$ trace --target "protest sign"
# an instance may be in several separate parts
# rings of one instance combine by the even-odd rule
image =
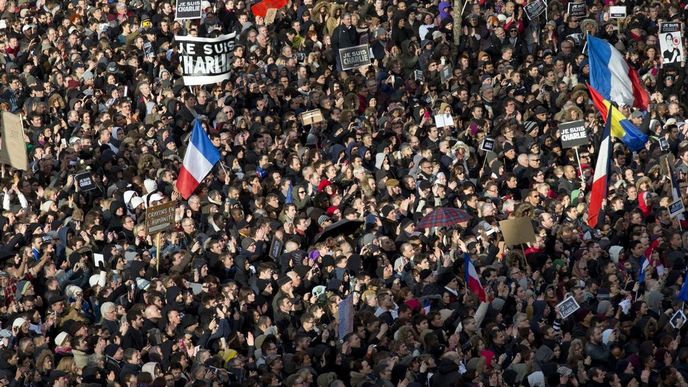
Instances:
[[[415,70],[414,72],[414,76],[415,80],[420,82],[424,82],[425,79],[423,71],[419,70]]]
[[[557,306],[562,319],[565,319],[577,311],[580,307],[576,301],[573,296],[569,296],[560,303]]]
[[[668,207],[669,213],[671,218],[675,218],[675,217],[684,213],[685,212],[685,208],[681,198],[680,198],[675,201],[669,204]]]
[[[480,148],[481,150],[486,151],[492,151],[494,150],[495,140],[491,138],[487,137],[485,137],[481,143]]]
[[[300,116],[303,125],[313,125],[311,124],[322,122],[324,119],[322,113],[320,109],[313,109],[315,110],[310,110],[302,113]]]
[[[179,50],[180,58],[180,63],[182,68],[184,84],[188,86],[195,85],[201,85],[217,83],[229,79],[235,43],[236,33],[219,36],[215,38],[207,38],[188,36],[175,36],[175,40]]]
[[[569,17],[578,18],[583,18],[588,15],[587,14],[587,4],[583,2],[569,2],[568,5],[568,11]]]
[[[445,65],[440,72],[440,79],[441,83],[445,83],[453,77],[451,66]]]
[[[194,19],[200,19],[202,16],[202,0],[177,0],[176,7],[175,16],[175,20]]]
[[[660,49],[662,56],[662,64],[664,65],[676,63],[682,63],[684,54],[682,42],[681,23],[675,22],[671,22],[667,23],[660,23],[659,28],[659,37]]]
[[[535,242],[535,235],[532,223],[530,219],[526,217],[518,217],[520,218],[507,219],[499,222],[505,242],[509,245],[513,246],[519,244]]]
[[[547,5],[543,0],[535,0],[530,3],[526,5],[524,9],[527,17],[531,20],[546,11]]]
[[[683,311],[681,310],[677,310],[673,315],[670,320],[670,324],[676,329],[680,329],[684,326],[687,319],[687,318]]]
[[[4,111],[2,114],[1,131],[2,139],[0,151],[0,163],[11,166],[14,168],[25,171],[28,170],[28,162],[26,146],[24,139],[24,132],[20,116]]]
[[[172,201],[163,204],[148,208],[146,211],[145,220],[145,224],[149,235],[166,231],[175,221],[175,216],[176,202]]]
[[[627,14],[627,10],[626,6],[610,6],[609,9],[609,17],[613,19],[621,19],[625,18]]]
[[[455,123],[451,114],[438,114],[434,116],[437,128],[447,127],[451,127],[455,125]]]
[[[368,44],[363,44],[365,45],[361,45],[339,49],[340,62],[342,65],[343,70],[348,70],[358,68],[358,67],[371,64],[370,49]]]
[[[559,124],[560,136],[562,147],[566,149],[589,144],[589,139],[587,135],[587,132],[584,121],[580,120],[578,121],[572,121]]]
[[[274,258],[272,259],[277,259],[281,256],[283,248],[283,241],[273,236],[273,238],[271,242],[269,253],[269,257]]]
[[[266,11],[266,15],[264,21],[265,25],[269,25],[274,23],[277,12],[277,9],[275,8],[270,8]]]
[[[75,175],[74,179],[75,179],[77,185],[79,190],[83,192],[87,192],[92,190],[96,188],[96,185],[91,175],[90,171],[86,172],[83,172]]]

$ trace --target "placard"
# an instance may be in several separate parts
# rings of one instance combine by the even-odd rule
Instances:
[[[93,254],[94,265],[97,269],[98,267],[105,268],[105,262],[104,255],[99,253],[93,253]]]
[[[584,121],[578,120],[559,124],[560,137],[562,148],[571,148],[579,146],[588,145],[589,141]]]
[[[24,140],[24,132],[20,116],[6,111],[2,112],[1,129],[2,140],[0,146],[0,163],[7,165],[20,170],[28,171],[28,162],[26,144]]]
[[[184,85],[190,86],[195,85],[201,85],[218,83],[223,81],[229,79],[232,68],[232,61],[234,48],[235,44],[236,32],[232,32],[231,34],[223,35],[213,38],[208,38],[188,36],[175,36],[176,45],[179,51],[179,58],[183,75]]]
[[[583,18],[587,16],[587,4],[583,2],[578,2],[574,3],[570,2],[568,4],[568,11],[569,17],[579,18]]]
[[[371,64],[370,49],[368,44],[361,45],[339,49],[339,53],[340,61],[343,70],[348,70],[357,68],[362,66]]]
[[[682,310],[677,310],[671,318],[670,320],[670,324],[676,329],[681,329],[685,324],[688,319]]]
[[[445,83],[453,77],[453,75],[451,67],[445,64],[440,72],[440,77],[441,83]]]
[[[277,8],[269,8],[266,12],[266,14],[264,20],[265,25],[269,25],[274,23],[276,16],[277,12]]]
[[[495,140],[489,137],[485,137],[481,143],[480,148],[481,150],[486,151],[493,151],[494,149],[495,144]]]
[[[546,11],[547,5],[544,0],[533,0],[531,3],[527,4],[524,8],[525,13],[529,20],[531,20]]]
[[[322,113],[320,109],[313,109],[315,110],[310,110],[302,113],[300,116],[303,125],[313,125],[311,124],[322,122],[324,119]]]
[[[684,54],[683,49],[681,27],[681,23],[675,22],[670,22],[668,23],[660,23],[659,28],[659,35],[660,49],[662,57],[662,65],[682,63]]]
[[[154,57],[154,54],[152,44],[151,42],[145,42],[143,46],[144,52],[145,57],[150,57],[148,58]]]
[[[269,257],[274,258],[272,259],[277,259],[281,256],[283,248],[283,241],[273,236],[270,247],[269,253]]]
[[[621,19],[626,17],[627,13],[627,7],[625,6],[610,6],[609,9],[609,17],[613,19],[621,18],[619,19]]]
[[[670,148],[670,146],[667,140],[663,138],[659,138],[659,142],[660,150],[664,152],[668,151]]]
[[[576,301],[573,296],[570,295],[557,305],[562,319],[565,319],[577,311],[580,307]]]
[[[196,19],[200,19],[202,16],[202,0],[177,0],[176,7],[175,16],[175,20]]]
[[[96,185],[91,175],[91,172],[81,172],[83,173],[75,174],[74,178],[78,187],[80,191],[85,192],[92,191],[90,190],[96,189]]]
[[[434,117],[437,128],[448,127],[456,126],[455,125],[453,118],[451,114],[438,114],[434,116]]]
[[[685,212],[685,208],[681,198],[680,198],[675,201],[669,204],[668,207],[669,213],[671,218],[674,218],[684,213]]]
[[[535,235],[532,223],[530,219],[526,217],[520,217],[518,218],[508,219],[499,222],[505,242],[509,245],[513,246],[525,243],[530,243],[535,242]]]
[[[151,235],[166,231],[169,227],[175,223],[175,211],[177,204],[174,200],[166,203],[151,207],[146,210],[145,223],[148,234]]]
[[[422,70],[415,70],[414,73],[414,78],[415,80],[420,82],[424,82],[425,80],[424,74]]]

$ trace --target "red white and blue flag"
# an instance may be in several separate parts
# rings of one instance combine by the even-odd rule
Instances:
[[[479,298],[481,302],[486,302],[486,294],[480,282],[479,276],[472,262],[468,253],[464,253],[465,266],[464,264],[465,272],[465,281],[468,288]]]
[[[592,228],[596,227],[604,215],[602,208],[607,195],[611,148],[611,139],[610,135],[611,129],[611,109],[609,109],[607,120],[602,136],[602,140],[599,149],[598,156],[595,167],[588,212],[588,226]]]
[[[183,166],[180,170],[176,185],[179,192],[185,200],[189,198],[202,181],[212,169],[215,164],[220,160],[220,154],[214,146],[198,120],[195,120],[193,131],[186,152],[183,162]]]

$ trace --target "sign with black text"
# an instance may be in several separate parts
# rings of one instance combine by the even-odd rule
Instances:
[[[274,258],[272,259],[277,259],[281,256],[283,248],[283,241],[275,237],[274,236],[271,242],[269,253],[269,257]]]
[[[557,306],[562,319],[565,319],[577,311],[580,307],[579,305],[573,297],[569,295],[569,296],[560,303]]]
[[[609,9],[609,17],[613,19],[620,19],[625,18],[627,14],[627,10],[626,6],[610,6]]]
[[[584,18],[587,14],[587,4],[583,2],[581,3],[577,2],[573,3],[574,2],[569,2],[568,5],[568,11],[569,17],[580,18]]]
[[[659,34],[660,50],[662,58],[662,64],[682,63],[684,54],[682,42],[681,23],[675,22],[659,23]]]
[[[231,68],[231,62],[235,45],[236,33],[219,36],[215,38],[207,38],[188,36],[175,36],[176,44],[179,50],[180,58],[180,63],[182,68],[184,84],[188,86],[211,84],[220,82],[229,79]]]
[[[151,235],[162,232],[167,231],[168,228],[175,223],[175,211],[177,203],[174,201],[147,208],[145,216],[145,223],[148,234]]]
[[[571,148],[579,146],[588,145],[589,141],[584,121],[580,120],[578,121],[574,121],[562,123],[559,126],[561,142],[563,148]]]
[[[679,309],[673,315],[670,320],[670,324],[676,329],[680,329],[684,326],[686,321],[688,320],[686,316],[683,311]]]
[[[487,137],[485,137],[481,143],[480,148],[481,150],[486,151],[493,151],[494,149],[495,144],[495,140],[491,138]]]
[[[534,0],[526,5],[524,9],[527,17],[531,20],[537,17],[546,11],[547,5],[544,0]]]
[[[368,44],[344,48],[339,49],[340,62],[342,65],[343,70],[348,70],[357,68],[362,66],[371,64],[370,49]]]
[[[175,16],[175,20],[194,19],[200,19],[202,16],[202,0],[177,0]]]
[[[85,192],[90,191],[96,188],[96,185],[91,175],[91,172],[84,172],[77,174],[74,178],[80,191]]]

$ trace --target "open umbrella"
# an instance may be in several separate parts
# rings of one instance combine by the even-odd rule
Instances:
[[[416,227],[419,229],[425,229],[435,227],[444,227],[453,226],[460,223],[469,221],[472,217],[464,210],[451,207],[438,207],[430,213],[422,218]]]
[[[312,243],[316,243],[330,237],[341,235],[351,235],[364,223],[363,220],[353,220],[343,219],[339,221],[332,224],[325,228],[322,232],[317,235]]]

